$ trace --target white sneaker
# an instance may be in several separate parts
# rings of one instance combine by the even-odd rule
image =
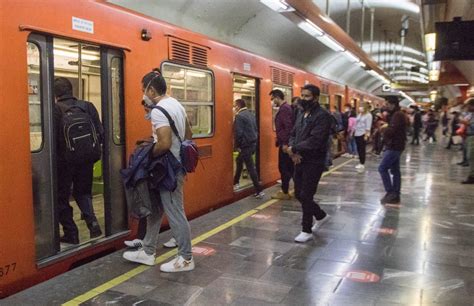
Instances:
[[[326,214],[326,215],[323,219],[319,220],[316,220],[314,224],[311,229],[312,231],[313,232],[314,232],[318,229],[332,217],[328,214]]]
[[[299,235],[295,237],[294,241],[297,242],[303,243],[309,241],[313,239],[313,235],[310,233],[302,232],[301,231]]]
[[[365,166],[364,165],[360,165],[360,167],[356,168],[357,172],[359,173],[363,173],[365,169]]]
[[[146,254],[144,250],[142,249],[138,249],[140,250],[132,251],[127,251],[123,253],[123,258],[129,261],[143,264],[147,265],[152,266],[155,264],[155,254],[151,255]]]
[[[164,247],[169,248],[173,248],[177,247],[177,240],[176,242],[175,238],[171,238],[171,239],[163,244]]]
[[[253,194],[255,195],[253,196],[257,199],[263,199],[265,195],[266,194],[262,191],[258,193]]]
[[[160,268],[161,271],[170,273],[175,272],[182,272],[194,270],[195,266],[193,258],[190,259],[192,260],[186,260],[181,256],[177,256],[172,260],[167,263],[161,265]]]
[[[347,158],[351,158],[352,156],[352,155],[348,153],[344,153],[342,156],[342,157]]]
[[[143,246],[143,241],[139,239],[133,239],[135,240],[128,241],[124,241],[124,243],[127,247],[132,248],[142,248]]]
[[[364,167],[364,165],[360,164],[359,164],[354,167],[357,169],[365,168]]]
[[[276,182],[276,183],[281,185],[282,184],[282,180],[280,179],[279,178]]]
[[[234,186],[233,184],[233,190],[236,191],[240,189],[240,185],[239,184],[235,184]]]

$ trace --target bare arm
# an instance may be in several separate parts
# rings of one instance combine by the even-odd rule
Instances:
[[[164,126],[157,129],[156,128],[157,141],[153,149],[153,156],[155,157],[163,154],[170,150],[172,143],[172,131],[170,126]]]
[[[190,140],[192,139],[193,132],[192,131],[191,126],[187,118],[186,117],[185,130],[185,139]]]

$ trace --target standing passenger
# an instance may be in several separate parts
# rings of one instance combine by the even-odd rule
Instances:
[[[317,190],[318,184],[324,169],[327,147],[332,119],[330,114],[320,106],[319,101],[320,90],[316,85],[307,84],[302,89],[300,102],[303,110],[298,115],[289,142],[290,147],[284,147],[284,149],[291,157],[295,165],[294,181],[295,185],[295,195],[301,204],[303,213],[302,220],[302,230],[300,234],[294,238],[296,242],[305,242],[312,239],[312,232],[316,231],[323,223],[327,221],[330,217],[314,200],[314,196]],[[317,218],[313,227],[313,217]]]
[[[359,172],[363,172],[365,168],[366,150],[366,143],[369,139],[371,130],[372,122],[372,116],[369,111],[370,105],[366,102],[363,107],[359,107],[359,113],[356,120],[356,125],[354,134],[358,152],[360,164],[355,167]]]
[[[284,95],[281,90],[275,89],[270,92],[271,99],[274,106],[278,107],[278,111],[275,117],[276,138],[276,145],[278,148],[278,166],[282,181],[281,190],[271,197],[275,199],[289,200],[291,197],[288,192],[289,190],[289,183],[293,175],[294,169],[294,165],[291,159],[287,153],[283,151],[283,147],[288,145],[291,132],[293,128],[294,120],[294,115],[292,107],[284,100]]]
[[[388,123],[383,132],[383,139],[385,147],[385,151],[381,162],[378,169],[382,179],[386,194],[381,200],[381,204],[396,204],[400,202],[401,179],[400,166],[400,157],[405,147],[407,123],[406,117],[402,111],[400,110],[398,98],[394,97],[387,97],[388,106],[389,112]],[[390,175],[389,169],[393,177],[393,181]]]
[[[158,209],[147,218],[147,228],[143,243],[143,248],[133,251],[124,252],[123,257],[127,260],[148,265],[154,265],[159,233],[163,215],[163,211],[167,215],[173,236],[177,240],[178,250],[178,256],[169,262],[161,265],[160,270],[164,272],[173,272],[192,271],[195,266],[192,254],[190,227],[184,211],[183,200],[183,185],[184,173],[177,173],[177,188],[173,192],[160,188],[160,195],[161,201],[158,205]],[[143,101],[150,107],[157,105],[161,106],[169,113],[175,124],[181,139],[192,139],[192,133],[184,107],[175,99],[166,95],[167,87],[166,82],[159,70],[155,70],[147,74],[142,78]],[[170,151],[176,159],[180,160],[180,150],[181,144],[179,139],[172,131],[169,120],[160,110],[152,108],[150,116],[154,141],[153,156],[160,156]]]
[[[253,158],[256,151],[258,136],[258,132],[255,115],[250,112],[246,106],[245,100],[241,99],[237,99],[234,103],[234,110],[236,114],[234,124],[234,146],[239,152],[236,161],[237,166],[234,178],[234,186],[238,186],[244,162],[246,166],[253,183],[255,190],[254,198],[262,199],[265,195],[259,183],[258,177]]]
[[[462,123],[466,125],[466,136],[465,143],[467,155],[467,160],[470,167],[470,171],[467,179],[462,182],[462,184],[474,184],[474,98],[470,98],[464,103],[467,107],[467,114],[463,119]]]
[[[61,77],[54,80],[54,92],[56,103],[54,109],[54,117],[58,156],[57,164],[58,186],[58,211],[59,221],[63,228],[64,236],[60,237],[60,242],[72,244],[79,244],[79,235],[77,226],[73,219],[73,210],[69,203],[72,186],[72,194],[80,209],[83,217],[90,232],[90,239],[103,235],[101,229],[94,212],[92,198],[93,169],[95,161],[100,160],[100,152],[94,159],[82,160],[69,160],[68,149],[66,143],[68,136],[64,134],[65,126],[60,126],[67,123],[63,119],[66,113],[79,116],[87,114],[87,122],[92,122],[93,128],[97,134],[98,145],[102,144],[103,140],[103,128],[97,111],[94,105],[90,102],[77,100],[73,95],[73,90],[71,82],[67,78]],[[82,136],[76,135],[74,140],[81,139],[88,141],[87,135],[92,135],[93,131]],[[84,141],[82,147],[80,140],[73,145],[78,145],[78,149],[82,149],[86,146]],[[77,126],[85,131],[88,127]],[[80,150],[75,150],[78,155]]]

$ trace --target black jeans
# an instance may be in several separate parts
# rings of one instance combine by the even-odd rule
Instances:
[[[73,236],[78,235],[78,229],[73,219],[73,208],[70,206],[69,201],[72,186],[73,190],[72,194],[81,211],[86,223],[90,229],[92,222],[97,221],[93,208],[92,199],[93,163],[89,164],[74,165],[60,162],[58,164],[58,209],[59,221],[63,228],[64,234],[67,236]]]
[[[300,163],[295,166],[294,180],[295,186],[295,195],[301,204],[303,212],[302,223],[302,232],[311,233],[311,228],[313,224],[313,215],[318,220],[322,219],[327,215],[314,200],[314,196],[317,190],[318,184],[324,169],[324,159],[320,163]]]
[[[364,138],[364,135],[360,136],[355,136],[356,144],[359,157],[360,164],[364,165],[365,164],[366,154],[366,142]]]
[[[417,144],[418,146],[419,142],[419,137],[420,129],[418,128],[414,128],[413,133],[412,144]]]
[[[281,186],[283,193],[287,194],[289,189],[289,183],[292,177],[293,177],[294,169],[294,164],[288,154],[284,153],[281,146],[279,148],[279,156],[278,163],[279,171],[281,175],[282,184]]]
[[[234,178],[234,185],[239,183],[240,178],[243,167],[243,163],[245,163],[246,167],[251,178],[254,186],[257,193],[259,193],[262,189],[259,183],[258,178],[257,172],[253,161],[252,156],[256,151],[256,146],[252,146],[243,148],[242,147],[236,159],[236,172]]]

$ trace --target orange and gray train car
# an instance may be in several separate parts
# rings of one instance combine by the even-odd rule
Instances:
[[[268,187],[279,178],[272,109],[268,93],[274,88],[281,88],[289,98],[300,94],[300,88],[308,82],[321,86],[325,104],[340,106],[351,102],[353,91],[346,86],[213,40],[203,35],[143,16],[101,1],[69,1],[53,0],[37,2],[2,0],[1,4],[0,89],[2,100],[0,116],[0,146],[2,150],[0,165],[0,298],[41,282],[94,258],[121,249],[124,240],[136,234],[136,223],[129,219],[119,170],[126,166],[127,155],[133,151],[136,141],[152,134],[150,124],[143,117],[141,77],[155,67],[160,67],[167,80],[169,93],[183,103],[192,124],[202,163],[194,174],[188,176],[185,186],[185,210],[190,219],[249,194],[249,189],[236,193],[233,189],[234,153],[232,143],[233,99],[245,98],[257,117],[259,132],[258,152],[256,158],[261,182]],[[94,205],[105,234],[98,239],[87,240],[75,247],[61,245],[59,239],[61,234],[56,211],[56,150],[52,111],[55,103],[52,88],[54,77],[67,77],[73,85],[75,97],[93,102],[99,111],[105,131],[103,158],[94,167]],[[357,92],[359,102],[363,93]]]

